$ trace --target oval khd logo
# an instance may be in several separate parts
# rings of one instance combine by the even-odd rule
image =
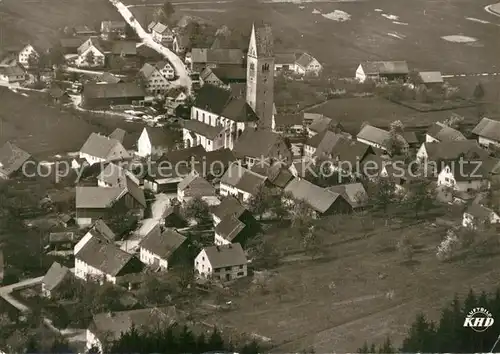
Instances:
[[[464,323],[463,327],[468,327],[477,332],[483,332],[493,325],[494,320],[490,312],[484,308],[475,308],[470,311],[466,317]]]

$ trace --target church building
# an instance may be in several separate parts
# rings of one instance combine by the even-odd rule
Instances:
[[[226,148],[233,149],[235,143],[244,131],[250,129],[254,130],[273,131],[275,127],[274,116],[275,112],[274,99],[274,56],[272,28],[268,25],[257,25],[253,24],[247,56],[247,65],[246,92],[237,92],[229,88],[206,84],[199,90],[191,111],[191,119],[183,121],[183,138],[185,147],[201,145],[208,151]]]

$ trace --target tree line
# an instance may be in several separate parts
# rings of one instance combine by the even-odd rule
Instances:
[[[399,352],[406,353],[410,352],[433,353],[466,353],[491,352],[499,336],[500,330],[500,319],[483,332],[477,332],[469,327],[464,327],[465,320],[470,311],[475,308],[483,308],[487,310],[494,316],[500,313],[500,288],[494,294],[489,296],[485,293],[477,294],[471,290],[462,302],[456,295],[449,304],[442,309],[439,320],[435,322],[427,319],[423,313],[418,314],[400,348],[394,348],[389,337],[377,348],[374,344],[370,345],[366,343],[358,349],[358,353],[395,353]]]

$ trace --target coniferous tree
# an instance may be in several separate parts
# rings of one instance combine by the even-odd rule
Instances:
[[[208,345],[209,351],[222,350],[224,347],[224,342],[217,328],[215,326],[213,330],[213,331],[208,341]]]
[[[411,327],[409,332],[409,336],[403,341],[403,345],[401,351],[406,352],[432,352],[432,341],[434,336],[433,329],[433,325],[426,320],[424,314],[419,314]]]
[[[197,352],[201,353],[205,351],[207,351],[207,345],[205,336],[202,332],[196,339],[196,348]]]
[[[387,354],[394,353],[396,352],[393,346],[389,337],[387,337],[384,342],[379,348],[379,351],[377,351],[381,354]]]
[[[187,326],[184,326],[180,335],[179,342],[181,351],[184,352],[191,353],[196,352],[197,348],[197,345],[195,337],[192,332]]]
[[[254,339],[253,341],[243,347],[241,351],[241,354],[259,354],[259,348],[258,344]]]
[[[359,348],[357,352],[361,354],[365,354],[369,353],[369,348],[367,342],[365,341],[362,347]]]

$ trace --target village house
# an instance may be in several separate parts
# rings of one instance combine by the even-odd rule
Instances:
[[[87,37],[91,36],[95,36],[98,35],[98,32],[94,29],[86,25],[77,25],[79,26],[75,26],[72,30],[72,34],[75,36],[80,37],[88,36]]]
[[[68,214],[62,213],[58,215],[58,219],[59,225],[65,228],[70,227],[75,225],[75,222],[74,217]]]
[[[319,61],[307,53],[303,53],[295,62],[295,72],[300,75],[319,75],[322,69],[322,66]]]
[[[191,53],[191,71],[201,73],[205,68],[228,67],[237,67],[242,68],[244,63],[244,52],[240,49],[221,49],[199,48],[192,48]]]
[[[468,206],[466,210],[463,214],[462,226],[471,229],[475,229],[486,224],[488,225],[500,223],[500,216],[494,211],[490,208],[484,206],[480,204],[474,202]]]
[[[188,36],[187,35],[179,34],[175,34],[173,41],[172,46],[173,51],[177,54],[182,54],[186,52],[190,45],[190,41]]]
[[[191,119],[183,121],[183,138],[186,147],[201,145],[208,151],[216,150],[222,148],[233,149],[234,143],[247,127],[254,127],[259,119],[245,99],[238,97],[233,97],[231,91],[212,85],[205,85],[199,90],[191,111]]]
[[[91,133],[91,134],[82,147],[79,152],[79,157],[84,159],[91,165],[98,163],[110,162],[128,159],[131,157],[120,141],[97,133]]]
[[[472,134],[476,135],[478,140],[479,145],[486,147],[500,147],[500,121],[499,121],[484,117],[481,120],[472,131]]]
[[[233,148],[233,152],[236,157],[245,164],[251,166],[256,163],[263,162],[271,165],[275,162],[278,162],[284,165],[289,165],[292,161],[292,154],[283,137],[276,133],[271,131],[250,129],[245,131],[236,142]]]
[[[90,38],[87,37],[71,37],[67,38],[61,38],[59,41],[59,47],[61,50],[63,55],[67,56],[68,55],[77,55],[78,53],[78,48],[85,42]]]
[[[86,350],[93,348],[97,348],[101,354],[108,342],[118,340],[122,334],[130,331],[132,327],[139,328],[168,328],[174,324],[178,323],[181,318],[174,306],[162,308],[149,308],[126,311],[98,313],[94,315],[91,323],[86,332]]]
[[[224,282],[233,280],[247,276],[247,264],[248,262],[244,251],[239,243],[222,246],[212,246],[203,248],[196,257],[194,263],[195,272],[202,278],[207,278],[216,279]]]
[[[461,140],[461,141],[466,140],[466,137],[459,131],[444,124],[440,122],[435,122],[427,131],[425,137],[425,143],[440,142],[445,142]]]
[[[130,213],[135,214],[138,218],[142,218],[146,207],[146,202],[143,190],[134,182],[130,178],[126,177],[125,182],[120,186],[106,188],[98,187],[76,187],[76,219],[77,223],[81,228],[92,224],[97,219],[115,215]]]
[[[370,125],[366,124],[360,131],[357,135],[356,139],[360,142],[378,149],[387,150],[387,144],[391,137],[390,132]]]
[[[128,41],[120,40],[121,41],[116,41],[112,44],[111,49],[111,55],[114,56],[118,56],[127,59],[135,57],[137,54],[137,50],[136,43],[132,41]]]
[[[416,154],[417,159],[422,162],[441,164],[441,161],[448,161],[457,160],[461,158],[465,160],[483,161],[489,154],[481,148],[475,140],[454,140],[450,141],[425,143],[421,145]]]
[[[89,236],[96,237],[107,242],[112,243],[117,240],[117,236],[102,219],[98,219],[92,224],[85,235],[85,236]],[[74,250],[74,254],[78,251],[81,245],[82,244],[75,245]]]
[[[41,286],[42,288],[41,292],[42,296],[49,298],[53,296],[55,292],[69,282],[73,278],[73,274],[71,273],[70,269],[62,265],[57,262],[54,262],[49,269],[45,275],[42,280]]]
[[[37,170],[36,163],[28,152],[9,142],[6,142],[0,149],[0,179],[8,179],[17,177],[22,173],[26,177],[34,177]]]
[[[172,142],[170,138],[165,130],[161,128],[145,127],[142,132],[138,140],[137,145],[138,148],[137,153],[138,155],[143,157],[154,156],[159,156],[163,154],[168,151],[172,148]]]
[[[164,271],[168,269],[169,265],[171,266],[174,259],[174,254],[179,260],[178,252],[183,245],[187,238],[176,231],[168,228],[164,230],[158,225],[155,225],[152,229],[140,243],[139,245],[140,249],[140,260],[145,264],[150,266],[155,270],[160,269]]]
[[[418,76],[421,81],[423,85],[430,89],[437,88],[441,87],[444,83],[444,81],[441,72],[437,71],[431,71],[429,72],[420,72],[419,71]]]
[[[299,135],[303,134],[305,127],[303,120],[303,115],[299,113],[295,114],[279,114],[275,115],[275,132],[278,133],[288,135]]]
[[[220,181],[220,195],[225,196],[233,196],[243,202],[247,202],[252,196],[256,194],[259,189],[263,187],[266,183],[267,178],[245,168],[238,163],[232,163],[228,169],[222,177]]]
[[[296,57],[294,53],[276,53],[275,56],[275,74],[278,74],[280,72],[295,72],[296,70]]]
[[[91,37],[80,46],[77,51],[78,53],[78,57],[75,61],[75,64],[79,67],[92,67],[94,68],[99,67],[103,67],[105,64],[105,52],[100,43],[98,37]]]
[[[174,38],[174,33],[168,27],[168,26],[163,24],[157,21],[151,29],[152,39],[158,43],[164,44],[168,46],[173,42]]]
[[[356,71],[355,78],[361,82],[365,82],[367,79],[374,80],[378,80],[380,79],[389,81],[396,80],[400,79],[406,81],[409,73],[409,69],[406,61],[375,61],[369,62],[361,63],[358,67]]]
[[[129,169],[119,165],[112,163],[108,163],[102,171],[97,177],[97,186],[105,188],[119,187],[126,183],[126,179],[128,178],[137,185],[140,183],[138,178]]]
[[[327,190],[341,195],[350,205],[353,211],[357,211],[365,209],[369,204],[369,197],[362,183],[352,183],[350,184],[345,184],[328,187]]]
[[[314,119],[307,127],[308,136],[311,137],[327,130],[338,133],[339,133],[345,130],[341,123],[331,118],[325,116],[321,114],[317,114],[314,118],[310,115],[310,117]]]
[[[450,188],[454,191],[461,193],[467,193],[484,189],[485,190],[490,188],[489,174],[482,165],[481,161],[468,161],[459,160],[446,162],[442,165],[444,166],[439,173],[437,179],[437,185]]]
[[[228,196],[223,198],[220,204],[214,207],[211,212],[215,228],[214,244],[219,245],[226,245],[232,243],[239,243],[243,245],[261,228],[250,211],[243,206],[237,199],[231,196]]]
[[[64,250],[73,249],[73,247],[76,241],[75,242],[75,237],[73,232],[53,232],[49,234],[48,246],[52,249],[57,250]]]
[[[38,60],[39,57],[43,54],[41,50],[36,48],[32,45],[31,44],[27,44],[19,51],[17,59],[17,62],[25,68],[29,68],[30,66],[31,58]]]
[[[124,81],[123,79],[112,74],[108,72],[106,72],[104,73],[98,77],[99,81],[99,83],[112,84],[123,83]]]
[[[75,247],[75,276],[86,281],[90,279],[101,282],[109,282],[116,285],[118,278],[127,274],[136,273],[142,270],[142,263],[135,256],[124,251],[113,244],[89,234],[86,234],[78,243]]]
[[[242,83],[246,83],[246,68],[242,67],[219,67],[211,68],[207,67],[200,73],[200,77],[201,85],[208,84],[218,86],[229,87],[233,84]]]
[[[102,39],[106,40],[110,40],[120,38],[124,39],[126,36],[126,25],[125,21],[102,21],[100,30]]]
[[[263,177],[267,178],[266,183],[271,187],[280,189],[284,189],[289,182],[294,178],[293,174],[290,172],[287,166],[277,162],[272,165],[264,166],[260,164],[256,164],[251,167],[251,171],[258,174]]]
[[[133,82],[131,83],[101,84],[85,84],[81,95],[82,99],[81,105],[85,108],[94,109],[105,109],[111,106],[126,105],[138,105],[144,101],[146,94],[143,88]]]
[[[145,81],[145,87],[147,92],[151,94],[161,94],[170,88],[170,84],[169,80],[172,80],[175,76],[175,71],[169,63],[165,61],[161,61],[154,64],[145,63],[139,72],[139,74]]]
[[[311,159],[316,156],[321,157],[329,157],[338,141],[344,137],[329,130],[326,130],[309,138],[304,144],[304,156]]]
[[[177,200],[181,203],[187,203],[195,198],[200,198],[206,202],[210,205],[216,205],[220,203],[216,195],[216,191],[212,184],[202,177],[200,177],[197,173],[193,172],[185,177],[178,185],[177,190]]]
[[[294,201],[287,201],[292,204],[296,201],[304,201],[309,207],[315,211],[317,216],[335,214],[349,213],[351,210],[349,203],[339,194],[313,184],[304,179],[299,179],[295,178],[284,189],[285,193],[290,194]]]
[[[25,81],[26,77],[25,70],[24,72],[23,68],[17,65],[13,65],[15,66],[8,66],[0,67],[0,81],[11,84],[14,83],[21,82]]]

